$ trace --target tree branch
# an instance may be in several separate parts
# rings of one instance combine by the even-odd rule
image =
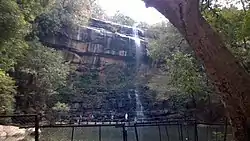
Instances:
[[[171,21],[174,26],[183,34],[186,35],[185,26],[185,25],[183,21],[185,21],[184,17],[192,16],[197,17],[198,17],[199,11],[199,0],[144,0],[145,3],[147,7],[153,7],[155,8],[167,18]],[[180,19],[178,20],[175,19]]]

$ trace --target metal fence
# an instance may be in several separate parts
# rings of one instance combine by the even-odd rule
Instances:
[[[111,121],[107,122],[101,121],[83,121],[71,124],[67,123],[55,124],[45,124],[41,120],[39,126],[39,119],[38,115],[14,115],[10,116],[0,116],[0,125],[9,126],[14,126],[22,128],[35,128],[34,137],[35,141],[101,141],[232,141],[231,129],[227,121],[221,123],[215,124],[197,122],[196,120],[176,119],[167,119],[159,121],[152,121],[146,120],[138,122],[132,121],[131,122],[125,121]],[[38,131],[41,130],[41,133]]]
[[[88,122],[75,125],[46,125],[40,126],[42,129],[41,140],[44,141],[107,141],[232,141],[231,131],[227,123],[210,124],[208,123],[199,123],[194,120],[168,120],[170,121],[142,122]]]

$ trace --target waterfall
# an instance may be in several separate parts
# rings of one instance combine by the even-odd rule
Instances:
[[[133,38],[135,43],[136,53],[136,69],[138,69],[137,72],[139,70],[140,64],[140,60],[142,52],[141,46],[141,42],[138,34],[138,31],[135,24],[133,27]]]
[[[143,119],[144,117],[144,112],[143,114],[144,109],[138,94],[139,93],[136,89],[135,91],[136,105],[136,117],[139,118]]]
[[[138,74],[139,72],[140,64],[140,60],[142,52],[141,43],[138,33],[138,31],[136,27],[136,25],[134,25],[133,28],[133,37],[135,42],[136,52],[136,67],[137,75],[140,75]],[[138,87],[136,85],[136,87],[134,91],[136,102],[136,116],[135,120],[136,122],[138,118],[142,119],[144,118],[144,114],[143,112],[144,108],[142,104],[140,99]]]

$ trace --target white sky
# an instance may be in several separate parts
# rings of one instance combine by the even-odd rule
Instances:
[[[110,16],[114,15],[116,11],[119,11],[125,15],[130,17],[134,19],[136,21],[141,21],[146,22],[149,24],[153,24],[166,20],[166,18],[153,8],[147,8],[142,0],[98,0],[98,2],[105,11]]]
[[[119,11],[125,15],[130,17],[134,19],[136,21],[141,21],[146,22],[149,24],[154,24],[163,21],[167,21],[167,20],[163,15],[153,8],[147,8],[142,0],[97,0],[97,1],[106,12],[109,16],[115,15],[116,11]],[[231,4],[229,4],[223,0],[218,0],[219,3],[225,6],[229,6]],[[241,7],[239,4],[236,6]]]

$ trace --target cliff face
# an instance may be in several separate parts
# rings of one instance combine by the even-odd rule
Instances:
[[[115,62],[120,63],[124,63],[128,61],[135,61],[136,57],[136,48],[135,39],[135,35],[139,35],[141,45],[140,59],[145,59],[147,56],[147,43],[144,38],[143,33],[140,29],[117,24],[109,22],[100,21],[95,19],[91,19],[89,25],[90,26],[83,27],[79,27],[75,26],[74,29],[67,27],[62,29],[56,34],[48,34],[40,38],[43,42],[51,47],[59,49],[66,50],[72,54],[74,54],[74,57],[68,59],[74,63],[81,64],[91,64],[95,66],[97,62],[101,63],[98,65],[102,66],[106,63],[110,64]]]
[[[137,73],[138,73],[139,68],[142,69],[141,74],[147,67],[148,58],[147,43],[143,31],[137,28],[126,26],[104,21],[102,21],[95,19],[90,19],[89,26],[83,27],[76,26],[72,27],[64,27],[54,34],[45,34],[40,36],[40,40],[49,47],[55,48],[64,51],[66,59],[71,62],[71,64],[77,67],[77,74],[79,75],[86,74],[87,70],[94,70],[98,72],[99,80],[103,83],[108,83],[114,86],[119,85],[120,81],[116,79],[126,79],[130,74],[132,69],[135,68]],[[125,112],[131,115],[135,115],[133,112],[136,107],[135,97],[130,97],[131,91],[122,87],[119,89],[114,91],[108,88],[105,90],[96,90],[90,94],[80,97],[72,98],[71,102],[75,104],[70,106],[78,112],[78,115],[87,115],[86,111],[94,111],[111,112],[119,113],[123,116]],[[120,78],[115,74],[121,73],[126,76],[124,78]],[[111,83],[106,81],[107,77],[111,78]],[[121,68],[122,72],[119,72],[117,65]],[[111,68],[109,67],[115,64],[115,67]],[[128,82],[130,86],[134,82]],[[110,71],[109,72],[108,77],[106,71]],[[112,78],[112,77],[113,75],[118,78]]]

